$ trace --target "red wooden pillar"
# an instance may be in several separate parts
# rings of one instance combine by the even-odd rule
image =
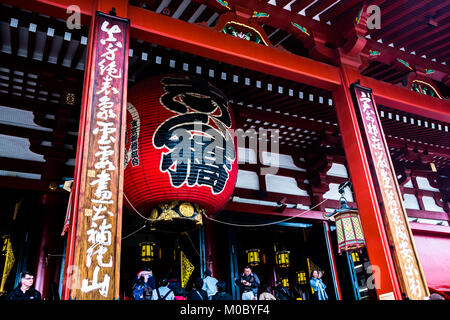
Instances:
[[[351,81],[356,81],[359,75],[358,70],[345,66],[340,66],[341,85],[333,91],[333,96],[336,112],[346,156],[351,176],[362,225],[366,239],[367,249],[370,261],[374,271],[375,269],[374,278],[379,281],[374,282],[379,285],[376,289],[378,297],[385,295],[401,300],[402,295],[396,273],[385,228],[383,223],[382,216],[369,166],[368,159],[365,151],[356,113],[353,104],[351,95],[349,88]]]
[[[61,200],[59,194],[51,193],[46,193],[39,199],[43,208],[43,214],[42,229],[38,251],[35,275],[35,288],[42,294],[42,298],[48,298],[49,295],[50,285],[54,278],[54,274],[56,270],[56,264],[57,260],[48,255],[53,255],[57,253],[59,233],[54,231],[58,229],[58,223],[61,220],[58,214],[58,211]]]
[[[216,240],[214,234],[214,227],[213,222],[207,219],[203,219],[204,228],[205,250],[206,269],[211,271],[214,277],[218,279],[222,278],[217,266],[217,258],[215,246],[215,242]]]

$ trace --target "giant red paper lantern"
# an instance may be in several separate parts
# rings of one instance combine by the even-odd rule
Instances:
[[[202,221],[201,216],[203,212],[211,216],[223,207],[233,193],[238,171],[236,144],[232,133],[234,129],[234,118],[226,98],[222,92],[205,80],[183,75],[152,76],[129,89],[124,185],[124,192],[127,198],[125,203],[131,211],[136,211],[155,222],[155,226],[169,226],[173,229],[178,228],[185,229],[193,223],[198,226]]]

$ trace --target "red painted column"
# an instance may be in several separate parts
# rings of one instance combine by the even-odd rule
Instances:
[[[218,279],[222,279],[220,272],[218,269],[217,259],[215,247],[215,242],[216,240],[214,234],[214,226],[212,221],[205,219],[203,220],[204,228],[205,250],[206,269],[208,269],[212,272],[213,276]]]
[[[51,283],[54,279],[54,275],[56,270],[56,264],[58,259],[55,259],[48,254],[53,255],[57,252],[59,238],[59,233],[57,232],[61,218],[58,214],[58,209],[61,202],[61,198],[59,194],[51,193],[46,193],[39,199],[43,208],[43,213],[42,230],[40,240],[35,268],[35,287],[41,294],[43,299],[49,297]]]
[[[395,299],[401,300],[402,296],[393,261],[388,240],[376,194],[373,180],[370,172],[368,160],[364,147],[360,131],[356,114],[349,89],[350,84],[358,79],[359,73],[357,70],[346,66],[340,66],[340,72],[342,85],[333,91],[333,96],[336,112],[346,156],[351,176],[362,225],[366,240],[368,254],[371,264],[375,269],[374,277],[379,285],[376,289],[378,296],[386,294],[392,293]]]

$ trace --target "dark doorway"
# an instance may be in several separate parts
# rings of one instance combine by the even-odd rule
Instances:
[[[277,280],[282,280],[294,299],[300,298],[308,300],[312,298],[311,288],[309,284],[310,270],[319,267],[323,272],[323,281],[327,286],[327,293],[330,300],[336,300],[335,287],[324,228],[322,222],[315,223],[307,222],[285,222],[264,227],[232,227],[220,228],[224,233],[224,239],[228,238],[230,243],[228,251],[229,263],[220,267],[231,273],[229,285],[235,290],[235,298],[240,298],[240,293],[233,281],[238,275],[242,273],[245,266],[249,264],[247,250],[260,249],[260,263],[252,267],[252,271],[259,277],[261,284],[260,291],[265,285],[274,286]],[[276,256],[277,251],[289,251],[289,265],[284,267],[277,265]],[[245,225],[265,223],[269,220],[251,218],[240,215],[239,222],[233,219],[234,223]],[[304,273],[305,279],[301,279],[300,273]]]
[[[183,233],[179,232],[159,231],[148,226],[143,228],[145,221],[129,213],[123,213],[124,225],[121,255],[121,278],[120,289],[121,297],[132,297],[132,282],[137,273],[147,266],[151,267],[157,286],[159,280],[163,277],[167,277],[170,282],[170,287],[181,285],[181,265],[180,256],[181,251],[194,267],[193,271],[185,287],[188,291],[192,286],[192,283],[195,278],[203,275],[204,267],[203,261],[204,253],[202,235],[203,229],[198,229]],[[151,242],[155,243],[154,254],[152,261],[142,261],[140,243]],[[140,232],[132,233],[141,228]]]

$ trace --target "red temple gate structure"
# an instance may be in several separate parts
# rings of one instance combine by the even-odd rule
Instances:
[[[232,280],[249,261],[246,252],[259,249],[258,261],[251,261],[268,285],[280,279],[293,291],[299,287],[309,294],[299,297],[307,300],[311,289],[302,280],[312,267],[322,269],[333,299],[425,299],[431,292],[450,292],[450,277],[443,271],[450,260],[449,194],[450,154],[449,54],[448,18],[450,4],[445,1],[311,1],[130,0],[78,1],[76,8],[67,0],[39,0],[22,3],[5,0],[1,6],[2,41],[0,67],[0,186],[3,191],[2,236],[12,244],[2,258],[2,268],[12,264],[9,252],[16,257],[3,290],[14,288],[19,272],[32,268],[36,275],[36,287],[47,299],[116,299],[127,295],[127,285],[140,262],[151,261],[156,275],[170,269],[174,278],[181,280],[177,265],[186,257],[194,263],[194,275],[202,275],[206,268],[231,284],[234,298],[239,296]],[[183,74],[208,81],[226,95],[245,143],[237,146],[238,173],[233,195],[217,215],[204,214],[201,228],[193,232],[164,233],[123,196],[127,90],[147,78],[164,74]],[[340,207],[339,186],[348,181],[354,186],[345,190],[345,198],[359,213],[367,247],[360,252],[338,254],[335,224],[323,215]],[[156,243],[154,255],[142,259],[139,243]],[[374,16],[369,5],[380,8],[381,28],[372,27]],[[274,256],[285,251],[290,261],[282,265]],[[190,218],[189,208],[180,206],[179,214]],[[63,189],[65,181],[74,180],[70,193]],[[105,18],[106,24],[95,23],[95,16]],[[115,118],[115,125],[105,122]]]

